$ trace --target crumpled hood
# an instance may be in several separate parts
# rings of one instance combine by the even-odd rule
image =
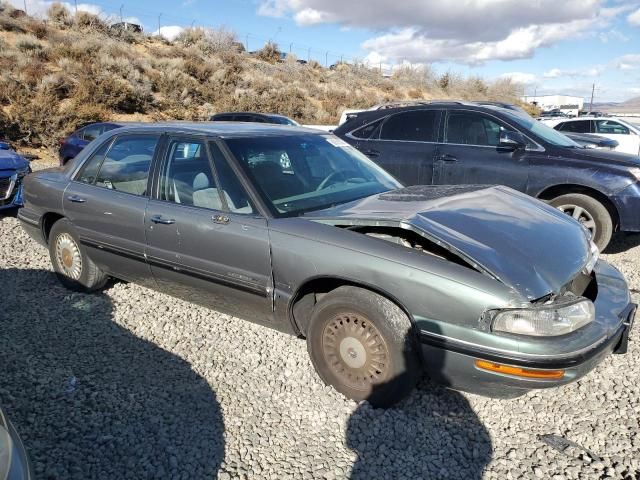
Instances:
[[[507,285],[512,287],[531,300],[540,298],[551,293],[556,293],[582,270],[589,259],[590,247],[585,231],[576,221],[558,210],[528,196],[507,187],[461,186],[414,186],[369,197],[329,209],[309,213],[306,217],[321,218],[350,219],[356,221],[370,220],[382,222],[395,220],[447,245],[453,250],[467,257]]]
[[[0,170],[13,170],[20,171],[28,169],[29,162],[21,156],[12,150],[0,150]]]

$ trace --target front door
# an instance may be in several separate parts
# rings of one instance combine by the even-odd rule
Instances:
[[[436,151],[440,117],[440,110],[413,110],[392,115],[381,122],[380,126],[376,129],[371,138],[358,141],[356,147],[363,153],[405,185],[421,185],[433,183],[433,164]]]
[[[616,147],[616,151],[636,155],[640,154],[640,136],[635,132],[625,125],[613,119],[603,119],[599,120],[595,120],[595,129],[594,133],[617,141],[619,145]]]
[[[147,258],[160,289],[165,292],[211,308],[268,325],[273,321],[272,300],[273,290],[269,238],[266,219],[259,216],[217,145],[199,137],[180,136],[169,138],[154,190],[154,194],[148,205],[145,221],[147,240]]]
[[[160,136],[155,134],[120,135],[106,142],[88,159],[65,191],[63,201],[64,214],[73,224],[79,234],[81,242],[88,250],[88,254],[101,269],[116,277],[147,285],[153,282],[150,270],[143,257],[146,249],[144,218],[148,200],[147,187],[150,167]]]
[[[499,147],[500,132],[505,129],[512,130],[514,129],[496,118],[480,112],[461,110],[452,110],[447,113],[445,124],[445,138],[443,143],[439,145],[434,170],[434,183],[442,185],[467,184],[474,185],[505,185],[520,191],[526,191],[529,170],[528,153],[524,150],[512,150]]]

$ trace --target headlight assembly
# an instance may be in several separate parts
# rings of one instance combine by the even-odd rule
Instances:
[[[595,309],[593,304],[590,300],[580,297],[572,297],[566,302],[554,302],[549,304],[524,308],[500,310],[493,312],[492,331],[505,332],[523,335],[543,337],[564,335],[572,332],[592,322],[595,317]]]

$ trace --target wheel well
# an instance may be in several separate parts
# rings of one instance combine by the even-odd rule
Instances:
[[[538,198],[542,200],[551,200],[562,195],[575,193],[589,196],[597,200],[605,206],[610,214],[614,225],[615,230],[619,225],[619,214],[617,208],[606,195],[595,189],[579,185],[564,184],[550,187],[544,190],[538,194]]]
[[[42,231],[44,239],[48,244],[49,238],[49,234],[53,226],[56,222],[64,217],[64,216],[53,212],[49,212],[44,215],[42,219]]]
[[[374,286],[364,284],[346,279],[327,277],[319,277],[311,280],[304,284],[294,296],[290,304],[289,312],[296,327],[302,336],[306,336],[313,311],[317,302],[325,295],[338,288],[344,286],[352,286],[373,292],[386,298],[394,303],[403,310],[413,325],[413,318],[406,308],[394,297]]]

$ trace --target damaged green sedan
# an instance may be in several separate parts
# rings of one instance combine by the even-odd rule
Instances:
[[[124,279],[306,339],[313,364],[322,379],[350,398],[388,407],[408,394],[423,372],[450,387],[491,396],[518,396],[532,389],[554,387],[574,381],[596,367],[610,353],[625,353],[635,312],[624,277],[601,259],[585,228],[562,212],[506,187],[422,186],[405,188],[352,147],[332,135],[301,128],[246,124],[180,124],[133,125],[105,133],[64,168],[38,172],[25,179],[25,206],[18,215],[26,231],[49,248],[53,266],[64,286],[89,291],[103,287],[109,277]]]

